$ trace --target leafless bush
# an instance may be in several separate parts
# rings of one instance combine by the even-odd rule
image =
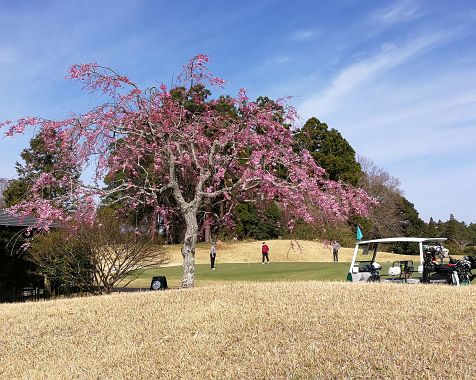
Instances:
[[[378,200],[379,204],[373,208],[369,218],[372,223],[372,229],[371,233],[372,237],[382,237],[400,235],[399,205],[403,194],[399,187],[400,183],[398,179],[392,176],[386,171],[376,166],[374,162],[367,158],[359,156],[358,161],[365,175],[361,179],[360,186],[369,194]]]
[[[93,273],[95,281],[105,293],[110,293],[114,287],[120,285],[125,286],[140,275],[140,273],[146,269],[163,265],[168,261],[167,255],[161,246],[153,242],[147,235],[139,233],[134,227],[126,223],[111,212],[103,211],[99,214],[96,222],[91,226],[86,225],[81,227],[78,232],[76,238],[88,245],[90,258],[93,268]]]
[[[31,258],[45,274],[70,286],[86,286],[89,282],[100,292],[110,293],[115,287],[120,286],[124,287],[139,276],[146,269],[163,265],[169,260],[165,252],[161,246],[151,241],[149,237],[139,233],[131,226],[111,212],[102,211],[93,225],[70,226],[60,231],[54,232],[34,243],[31,252]]]

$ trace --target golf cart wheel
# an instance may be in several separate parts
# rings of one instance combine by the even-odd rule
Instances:
[[[159,281],[154,281],[151,286],[152,289],[155,290],[159,290],[161,287],[161,282]]]

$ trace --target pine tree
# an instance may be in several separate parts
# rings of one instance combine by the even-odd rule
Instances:
[[[305,123],[303,127],[294,134],[294,138],[296,142],[297,150],[307,149],[311,154],[317,164],[326,170],[329,179],[342,181],[350,184],[354,186],[358,184],[359,180],[363,174],[360,165],[356,160],[355,151],[348,142],[341,134],[340,132],[333,128],[329,130],[328,125],[321,122],[316,117],[312,117]]]
[[[399,211],[399,216],[401,228],[403,236],[412,237],[422,237],[425,233],[426,228],[424,221],[419,217],[419,213],[415,208],[413,203],[409,202],[404,196],[401,196],[397,207]]]
[[[24,164],[17,162],[15,167],[19,178],[10,181],[4,191],[3,195],[5,206],[10,207],[26,200],[29,194],[31,187],[42,173],[48,173],[59,179],[63,176],[66,168],[61,168],[64,170],[58,170],[58,157],[55,151],[46,146],[44,139],[46,133],[56,136],[56,132],[43,130],[30,140],[30,147],[23,150],[20,155],[24,162]],[[53,199],[68,190],[57,186],[48,186],[42,189],[43,198],[48,199]],[[75,167],[70,169],[75,171]],[[78,178],[79,174],[75,176]]]
[[[434,221],[432,217],[431,216],[428,225],[428,237],[439,237],[439,233],[437,225]]]

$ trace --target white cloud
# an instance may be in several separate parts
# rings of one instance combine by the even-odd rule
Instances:
[[[371,18],[376,21],[381,23],[388,24],[393,24],[401,22],[404,22],[415,19],[423,15],[420,10],[417,2],[410,0],[404,0],[391,5],[385,8],[381,9],[374,13]]]
[[[316,30],[312,29],[304,29],[296,31],[292,36],[292,39],[296,41],[303,41],[308,40],[316,36],[317,34]]]
[[[291,58],[287,56],[279,56],[271,58],[265,60],[265,62],[264,62],[266,65],[283,64],[287,63],[291,61]]]
[[[358,154],[368,157],[400,180],[407,197],[426,220],[431,216],[445,221],[452,212],[459,220],[476,221],[476,205],[472,189],[476,187],[476,158],[473,153],[476,140],[476,69],[471,59],[452,60],[452,65],[434,63],[422,66],[422,56],[445,43],[451,36],[441,36],[418,38],[403,46],[385,45],[379,53],[370,58],[343,68],[326,88],[307,97],[298,107],[305,120],[311,116],[317,116],[339,131],[347,138]]]
[[[411,41],[407,44],[401,47],[386,43],[382,45],[382,51],[369,59],[359,62],[344,69],[332,82],[331,86],[324,91],[311,96],[299,106],[302,115],[307,116],[314,114],[317,109],[321,117],[338,109],[341,103],[341,98],[372,78],[389,70],[407,61],[428,48],[442,41],[442,38],[437,35],[418,38]]]

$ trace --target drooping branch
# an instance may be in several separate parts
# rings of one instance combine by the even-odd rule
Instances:
[[[134,209],[138,204],[151,204],[161,195],[158,209],[178,208],[180,213],[200,209],[204,202],[223,197],[230,205],[243,199],[262,199],[279,202],[291,216],[313,221],[314,209],[335,219],[344,219],[353,213],[366,215],[373,202],[364,192],[326,179],[324,170],[318,166],[306,150],[298,154],[292,151],[293,139],[289,126],[296,117],[293,109],[280,100],[262,103],[250,101],[244,89],[237,96],[207,100],[210,93],[207,86],[222,86],[225,82],[208,71],[208,56],[197,55],[185,66],[178,85],[172,88],[162,85],[155,89],[144,89],[116,71],[94,63],[72,66],[69,77],[80,82],[86,90],[103,94],[108,97],[108,101],[83,114],[74,114],[66,120],[54,121],[29,117],[1,124],[9,135],[21,133],[27,128],[34,126],[47,130],[55,130],[61,142],[49,140],[50,149],[55,149],[60,156],[55,170],[73,166],[82,174],[95,170],[92,182],[81,175],[73,178],[72,174],[44,177],[33,188],[31,198],[14,211],[41,214],[44,222],[54,219],[84,218],[95,213],[95,200],[98,196],[105,202],[120,204]],[[56,199],[41,199],[41,190],[46,186],[70,186],[70,191]],[[99,185],[104,179],[107,184],[106,189]]]

